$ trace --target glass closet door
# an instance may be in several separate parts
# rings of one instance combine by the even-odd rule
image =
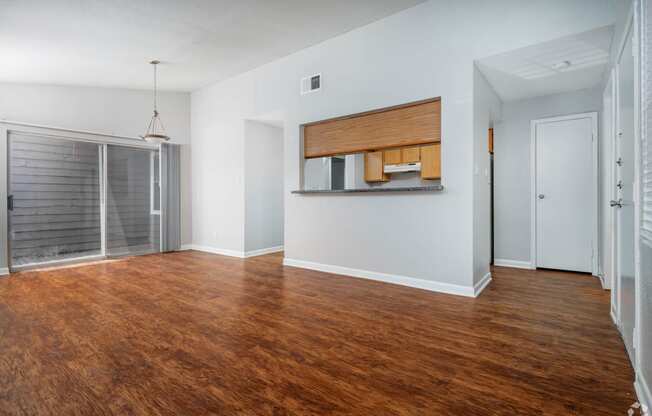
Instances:
[[[9,136],[9,184],[8,208],[10,259],[12,268],[35,264],[52,263],[102,254],[100,191],[100,145],[91,143],[12,132]]]
[[[106,145],[106,152],[106,255],[111,256],[116,256],[151,253],[160,251],[160,195],[159,180],[158,151],[148,150],[112,145]]]

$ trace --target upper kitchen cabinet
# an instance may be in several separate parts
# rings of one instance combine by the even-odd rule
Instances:
[[[441,179],[441,145],[439,142],[434,144],[421,147],[421,178],[430,180],[435,179]]]

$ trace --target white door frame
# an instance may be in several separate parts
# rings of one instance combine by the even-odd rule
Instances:
[[[602,93],[602,109],[603,113],[602,124],[602,131],[600,137],[599,143],[605,143],[606,155],[600,154],[599,172],[605,171],[605,184],[600,183],[600,194],[599,203],[603,210],[607,210],[608,224],[608,231],[605,223],[599,226],[610,233],[614,233],[615,210],[608,205],[608,201],[616,199],[615,191],[616,185],[614,177],[615,144],[616,118],[616,83],[615,70],[611,69],[605,87]],[[605,242],[600,241],[598,256],[600,264],[599,270],[603,277],[605,289],[611,289],[616,288],[616,280],[614,276],[615,270],[615,240],[611,234],[607,242],[608,247],[604,247]],[[604,264],[607,257],[610,257],[610,263],[607,271],[604,267]],[[605,156],[608,156],[605,166],[602,166],[602,161]],[[608,109],[606,99],[609,95],[611,99]],[[604,124],[606,120],[610,120],[609,128]],[[607,191],[603,193],[605,185],[607,186]],[[615,311],[612,308],[612,315]],[[602,220],[603,215],[599,216]],[[615,291],[612,290],[612,296]]]
[[[609,73],[609,81],[605,87],[611,89],[610,93],[612,98],[610,108],[603,108],[603,111],[609,111],[609,116],[611,119],[611,128],[610,132],[602,131],[602,140],[609,140],[608,145],[611,153],[608,166],[603,167],[608,170],[606,176],[609,186],[609,200],[617,200],[615,163],[617,156],[617,133],[619,125],[618,112],[618,74],[615,66]],[[617,275],[617,213],[615,209],[611,207],[604,207],[609,210],[610,224],[610,235],[609,248],[611,259],[610,269],[609,271],[611,279],[611,315],[612,319],[618,328],[620,328],[620,304],[617,297],[620,293],[620,280]],[[608,92],[604,89],[603,96]]]
[[[592,198],[593,202],[592,217],[592,250],[591,273],[596,276],[598,272],[598,262],[596,250],[598,242],[598,234],[599,230],[598,213],[599,184],[598,175],[598,112],[588,112],[576,114],[531,120],[530,162],[531,190],[530,194],[531,212],[530,218],[531,236],[530,247],[531,265],[534,270],[537,266],[537,208],[536,200],[537,196],[536,177],[537,168],[536,133],[538,125],[551,122],[590,118],[592,123],[592,187],[593,193]]]

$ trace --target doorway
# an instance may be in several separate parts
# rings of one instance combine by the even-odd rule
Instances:
[[[597,113],[584,113],[580,114],[533,120],[531,128],[531,156],[532,206],[531,255],[535,267],[590,273],[597,273],[595,252],[598,225],[597,220]]]

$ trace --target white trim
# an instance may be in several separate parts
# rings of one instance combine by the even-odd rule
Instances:
[[[646,381],[640,373],[637,374],[636,380],[634,384],[638,399],[639,403],[647,407],[648,412],[652,409],[652,394]],[[643,413],[643,415],[647,415],[648,413]]]
[[[274,247],[269,247],[261,249],[253,250],[245,252],[244,255],[245,258],[254,257],[268,254],[280,252],[284,251],[284,246],[272,246]]]
[[[221,255],[231,257],[241,258],[245,258],[245,253],[242,251],[228,249],[214,248],[214,247],[191,244],[189,245],[185,245],[182,247],[186,250],[193,250],[200,251],[213,254]]]
[[[535,269],[531,262],[505,259],[494,259],[494,266],[507,267],[523,269],[531,269],[529,270]]]
[[[611,308],[610,311],[610,315],[614,324],[620,333],[621,325],[620,327],[620,322],[613,308]]]
[[[603,273],[601,273],[596,276],[599,280],[602,288],[604,290],[609,290],[609,288],[606,283],[605,277]]]
[[[611,132],[603,132],[603,140],[610,140],[609,144],[611,156],[608,162],[608,167],[607,178],[609,185],[609,200],[617,200],[615,163],[617,156],[617,150],[616,133],[618,129],[618,114],[617,110],[618,96],[617,86],[618,78],[616,68],[614,67],[610,70],[609,80],[606,85],[611,88],[611,108],[609,108],[611,121]],[[610,234],[611,238],[609,246],[611,261],[611,266],[609,272],[612,310],[614,322],[617,323],[620,316],[620,310],[618,297],[620,292],[619,280],[617,277],[617,223],[616,210],[610,207],[604,209],[609,209],[610,223],[611,221]],[[603,96],[606,94],[606,88]]]
[[[2,267],[4,268],[0,268],[0,276],[6,276],[10,275],[10,272],[8,267]]]
[[[602,130],[600,136],[600,143],[605,142],[607,149],[607,154],[606,165],[602,166],[602,159],[606,156],[599,151],[599,173],[605,171],[605,180],[608,187],[608,191],[603,194],[602,183],[600,189],[600,205],[607,213],[609,229],[607,230],[611,238],[606,242],[607,246],[603,251],[605,242],[603,240],[599,240],[598,256],[600,264],[600,273],[603,280],[605,289],[611,289],[615,288],[614,270],[615,260],[615,242],[614,238],[615,228],[615,209],[609,206],[608,201],[617,199],[615,195],[616,185],[614,178],[615,144],[616,118],[616,90],[615,69],[610,69],[602,96],[602,109],[603,113],[602,124]],[[604,268],[607,257],[610,259],[608,270]],[[605,122],[609,120],[609,129],[605,129]],[[611,291],[612,303],[615,290]],[[610,99],[610,105],[607,109],[607,99]],[[602,220],[603,215],[600,215],[600,220]],[[606,224],[601,224],[601,228]]]
[[[478,297],[482,292],[490,283],[492,280],[492,276],[491,272],[487,272],[485,276],[478,282],[474,285],[474,297]]]
[[[216,248],[212,247],[192,244],[181,245],[181,251],[189,250],[193,250],[232,257],[241,258],[246,258],[259,256],[283,251],[285,246],[277,246],[244,252],[236,250]]]
[[[573,114],[555,117],[544,118],[531,120],[530,155],[530,201],[531,205],[530,224],[531,234],[530,249],[531,263],[534,269],[537,267],[537,232],[536,228],[537,220],[536,200],[537,200],[536,178],[537,166],[536,137],[536,128],[540,124],[586,118],[590,118],[592,122],[592,150],[593,206],[592,247],[593,253],[592,258],[591,271],[595,276],[598,272],[598,267],[597,250],[599,230],[599,213],[598,208],[599,200],[598,145],[598,112],[588,112],[586,113]]]
[[[157,148],[157,145],[153,145],[135,137],[122,136],[98,132],[72,129],[14,121],[0,120],[0,126],[6,127],[11,132],[16,132],[56,138],[105,144],[112,144],[124,146],[151,149]]]
[[[181,245],[178,251],[184,251],[193,250],[193,245],[191,244],[184,244],[182,245]]]
[[[283,262],[284,266],[294,267],[359,278],[394,284],[443,293],[468,297],[476,297],[475,287],[458,285],[420,279],[411,277],[394,275],[364,270],[300,260],[284,258]]]
[[[107,148],[107,144],[101,144],[99,150],[100,175],[98,175],[100,182],[100,214],[101,236],[101,254],[105,256],[107,252],[107,210],[106,206],[107,196],[107,184],[108,176]]]
[[[160,150],[156,151],[152,150],[150,153],[150,180],[149,178],[150,186],[150,215],[161,215],[161,198],[162,194],[161,189],[161,167]],[[157,184],[154,179],[155,177],[154,161],[158,155],[159,170],[159,179]],[[157,210],[154,209],[155,204],[154,191],[156,185],[159,189],[159,209]]]

